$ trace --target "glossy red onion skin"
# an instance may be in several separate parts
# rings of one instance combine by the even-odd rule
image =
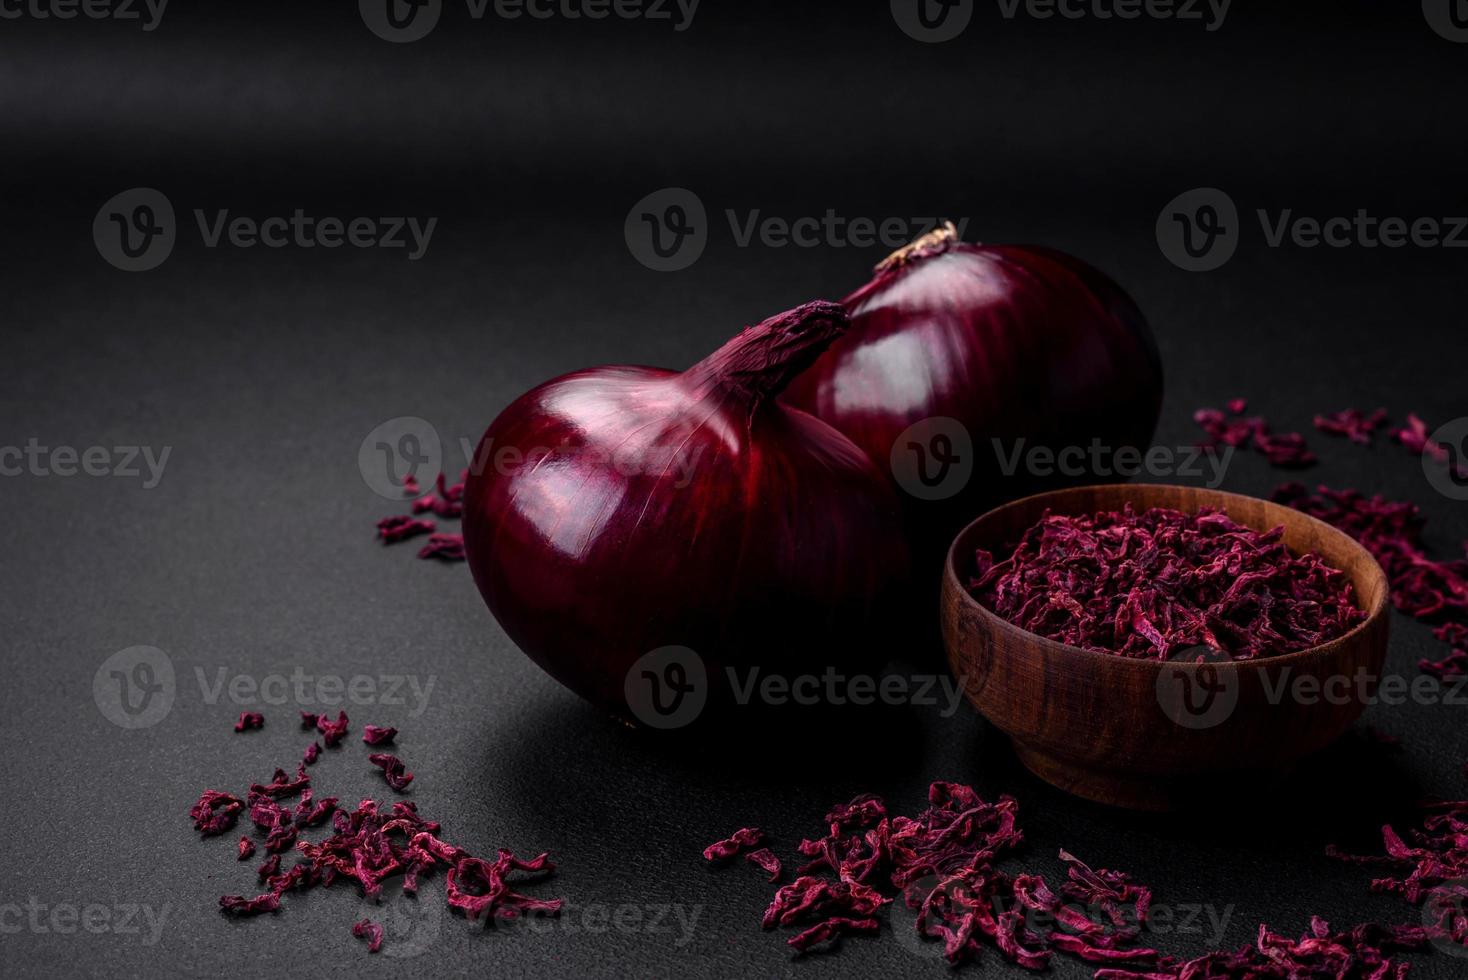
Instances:
[[[464,529],[468,561],[484,599],[510,638],[553,677],[594,704],[630,722],[623,688],[627,671],[640,656],[665,645],[687,646],[704,658],[715,703],[727,703],[724,668],[757,666],[787,674],[837,667],[868,670],[888,632],[909,567],[898,502],[884,475],[849,440],[818,419],[691,370],[683,374],[646,367],[608,367],[575,372],[537,387],[508,407],[488,428],[465,492]],[[506,468],[493,465],[494,451],[507,447],[554,449],[539,465]],[[614,448],[634,459],[674,460],[667,472],[641,472],[641,465],[603,466],[597,456]],[[691,484],[674,489],[680,469],[695,464]],[[662,455],[669,446],[680,447],[676,458]]]
[[[1140,310],[1115,282],[1080,260],[1052,249],[1023,246],[978,246],[956,242],[883,271],[843,301],[852,319],[852,328],[786,389],[784,401],[820,416],[847,435],[889,472],[893,444],[906,428],[926,418],[947,417],[962,421],[973,441],[975,468],[965,487],[953,497],[928,502],[900,491],[920,574],[935,573],[953,536],[969,521],[997,504],[1069,483],[1112,482],[1121,477],[1079,478],[1004,473],[991,440],[1000,439],[1007,454],[1022,437],[1026,446],[1089,447],[1094,438],[1111,448],[1148,447],[1161,411],[1162,369],[1154,338]]]

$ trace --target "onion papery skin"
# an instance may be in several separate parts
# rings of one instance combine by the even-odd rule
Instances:
[[[726,667],[784,673],[868,669],[887,655],[895,605],[908,581],[909,561],[897,498],[883,473],[851,441],[824,422],[776,401],[777,392],[847,325],[839,305],[810,304],[750,328],[686,373],[646,367],[603,367],[567,374],[525,393],[496,418],[482,438],[465,491],[464,526],[467,557],[477,586],[497,620],[517,645],[552,676],[588,701],[635,725],[623,688],[629,669],[646,653],[673,644],[694,650],[707,666],[711,710],[730,707]],[[505,446],[540,459],[511,467],[494,462]]]
[[[966,428],[972,442],[973,468],[966,482],[950,496],[925,500],[899,489],[919,578],[935,580],[951,539],[967,522],[1000,503],[1064,485],[1118,481],[1120,475],[1092,473],[1088,454],[1085,475],[1034,475],[1023,462],[1009,475],[1004,469],[1016,446],[1091,447],[1093,439],[1112,450],[1134,446],[1145,452],[1156,429],[1163,392],[1162,366],[1153,334],[1137,305],[1109,277],[1070,255],[1043,247],[959,243],[950,226],[915,243],[879,266],[874,278],[843,301],[853,326],[785,390],[784,401],[820,417],[846,434],[891,475],[894,444],[911,425],[932,418],[954,418]]]

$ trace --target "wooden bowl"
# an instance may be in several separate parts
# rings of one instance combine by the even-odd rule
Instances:
[[[958,534],[947,555],[941,598],[942,629],[950,667],[976,709],[1011,738],[1022,763],[1045,781],[1083,798],[1138,809],[1166,810],[1207,803],[1253,791],[1340,736],[1361,713],[1374,690],[1386,653],[1389,626],[1388,581],[1373,557],[1346,534],[1291,508],[1236,494],[1179,486],[1131,484],[1074,488],[1032,496],[989,511]],[[976,601],[967,590],[978,547],[1002,556],[1045,513],[1080,515],[1120,509],[1128,503],[1138,510],[1161,506],[1192,513],[1216,507],[1240,524],[1263,531],[1283,524],[1286,544],[1296,553],[1314,551],[1349,576],[1367,618],[1347,635],[1305,651],[1252,661],[1193,664],[1135,659],[1090,651],[1038,636],[1006,621]],[[1350,678],[1348,689],[1314,687],[1332,677]]]

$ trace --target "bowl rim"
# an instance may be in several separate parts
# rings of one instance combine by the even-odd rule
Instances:
[[[953,538],[946,552],[943,577],[945,590],[957,594],[965,605],[975,610],[990,626],[1056,650],[1065,655],[1098,658],[1108,663],[1137,665],[1120,669],[1161,670],[1178,662],[1170,660],[1130,657],[1078,647],[1034,633],[1002,617],[974,597],[958,578],[956,567],[957,546],[976,526],[1002,511],[1034,506],[1037,502],[1085,490],[1097,489],[1145,492],[1153,490],[1190,490],[1217,497],[1284,507],[1276,502],[1244,494],[1182,484],[1136,483],[1108,483],[1062,488],[1029,495],[993,507],[966,524]],[[1297,663],[1320,656],[1322,652],[1342,649],[1354,637],[1365,632],[1390,612],[1390,582],[1375,556],[1344,531],[1303,512],[1295,513],[1323,529],[1369,560],[1368,574],[1379,581],[1377,600],[1358,624],[1347,632],[1317,645],[1290,653],[1251,659],[1213,662],[1214,668],[1239,670]]]

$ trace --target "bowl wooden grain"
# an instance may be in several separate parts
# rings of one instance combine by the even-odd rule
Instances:
[[[1388,581],[1374,558],[1348,535],[1291,508],[1242,495],[1181,486],[1130,484],[1072,488],[1024,498],[986,513],[959,533],[947,554],[941,598],[941,624],[950,667],[976,709],[1010,737],[1024,766],[1046,781],[1077,796],[1129,808],[1159,810],[1184,808],[1256,791],[1338,737],[1358,718],[1375,689],[1386,653],[1389,624]],[[1081,649],[1035,635],[999,617],[972,597],[967,589],[979,547],[1000,555],[1045,513],[1080,515],[1120,509],[1127,504],[1138,510],[1162,506],[1190,513],[1216,507],[1240,524],[1263,531],[1283,524],[1286,544],[1297,553],[1313,550],[1349,576],[1367,619],[1346,635],[1305,651],[1252,661],[1196,664],[1133,659]]]

